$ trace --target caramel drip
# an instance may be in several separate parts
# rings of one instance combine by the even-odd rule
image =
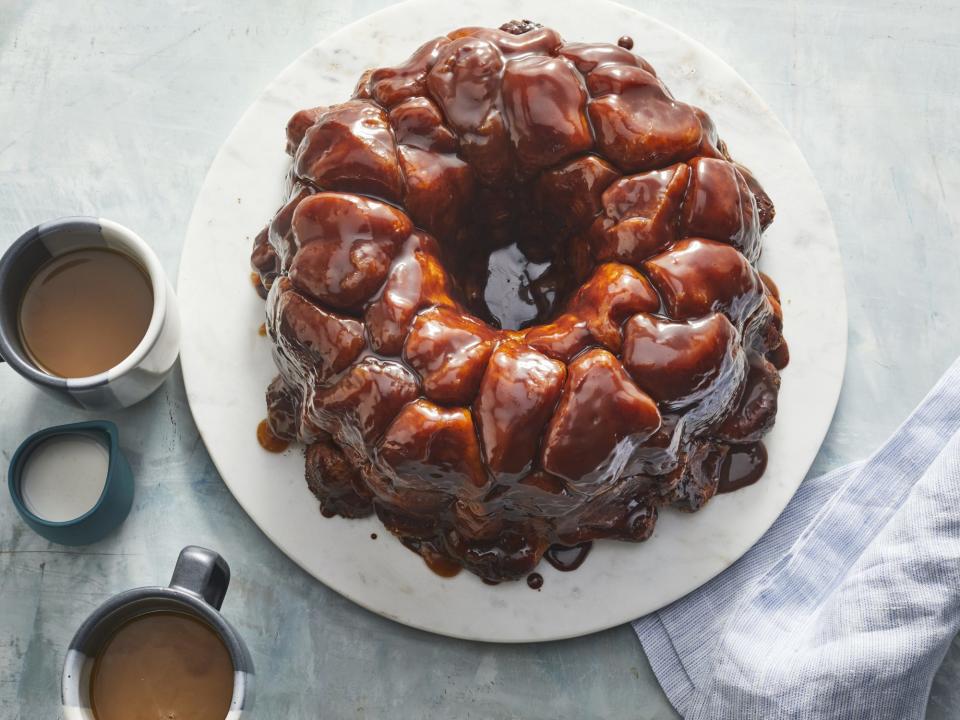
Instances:
[[[290,442],[275,435],[270,428],[268,421],[265,419],[258,424],[256,432],[258,441],[262,448],[273,453],[280,453],[286,450],[289,446]]]

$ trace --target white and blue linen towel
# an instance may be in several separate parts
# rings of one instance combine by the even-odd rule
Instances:
[[[658,679],[672,704],[687,720],[773,720],[778,718],[900,720],[923,717],[933,677],[960,626],[960,364],[958,360],[896,433],[869,459],[805,481],[774,525],[745,556],[707,584],[664,609],[639,619],[633,624]]]

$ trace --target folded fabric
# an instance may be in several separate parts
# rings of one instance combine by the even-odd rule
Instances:
[[[872,458],[805,481],[774,525],[739,561],[708,583],[669,606],[634,622],[634,627],[662,687],[678,712],[689,720],[802,718],[806,720],[922,718],[933,678],[960,626],[960,364],[958,360],[908,419]]]

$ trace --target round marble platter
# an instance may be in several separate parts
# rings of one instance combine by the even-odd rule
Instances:
[[[846,354],[846,301],[837,241],[824,198],[796,144],[757,94],[722,60],[694,40],[639,12],[606,1],[500,0],[415,0],[378,12],[327,37],[281,72],[244,114],[212,164],[194,208],[181,261],[179,289],[183,318],[182,362],[188,398],[201,436],[225,483],[262,531],[301,567],[334,590],[366,608],[402,623],[439,634],[484,641],[543,641],[578,636],[621,624],[668,604],[706,582],[741,556],[770,526],[792,496],[813,461],[830,422],[840,390]],[[533,592],[524,581],[488,586],[466,571],[449,580],[435,575],[375,520],[323,519],[304,481],[302,449],[294,447],[277,456],[260,449],[254,430],[265,414],[264,390],[274,375],[268,341],[256,332],[264,317],[263,304],[251,286],[248,260],[252,239],[282,202],[282,184],[290,161],[283,151],[285,122],[297,109],[347,100],[364,68],[397,64],[428,39],[466,25],[497,26],[520,15],[557,29],[568,40],[615,42],[624,33],[635,38],[635,51],[651,62],[677,98],[707,109],[735,158],[753,170],[776,203],[778,217],[766,235],[761,267],[780,285],[792,361],[783,375],[778,422],[768,438],[769,468],[759,483],[735,493],[716,497],[701,512],[690,515],[664,510],[651,540],[641,544],[599,541],[580,570],[561,574],[542,562],[543,589]]]

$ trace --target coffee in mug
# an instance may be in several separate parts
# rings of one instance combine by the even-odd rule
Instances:
[[[229,584],[230,568],[219,554],[204,548],[189,545],[180,552],[169,587],[146,587],[127,590],[105,601],[80,627],[67,650],[61,680],[62,719],[73,720],[243,720],[253,701],[253,666],[249,651],[236,630],[219,612]]]
[[[93,376],[114,367],[133,352],[145,335],[152,317],[154,301],[150,279],[144,269],[126,254],[107,248],[83,248],[54,257],[41,266],[27,286],[20,303],[18,324],[21,341],[27,353],[39,368],[57,377],[74,378]]]
[[[233,665],[226,645],[209,625],[196,617],[182,612],[155,611],[134,618],[117,628],[94,659],[90,681],[90,704],[95,720],[154,720],[158,719],[223,720],[230,709],[234,678]]]

